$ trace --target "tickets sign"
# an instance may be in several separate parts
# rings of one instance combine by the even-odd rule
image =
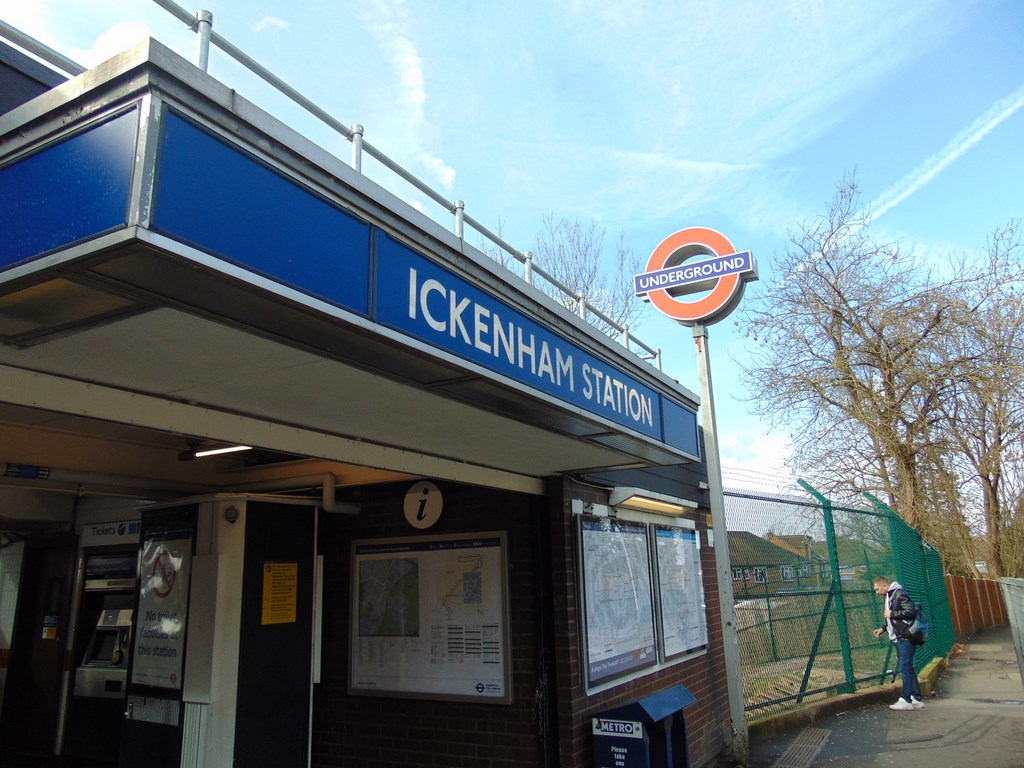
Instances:
[[[634,276],[634,290],[637,295],[651,301],[659,311],[685,325],[709,324],[722,319],[733,310],[741,298],[746,283],[757,279],[756,263],[750,251],[738,252],[724,235],[708,228],[694,227],[678,231],[663,240],[652,252],[644,273]]]

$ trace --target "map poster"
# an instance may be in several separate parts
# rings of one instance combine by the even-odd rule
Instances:
[[[648,530],[646,525],[600,518],[580,517],[581,569],[585,610],[585,642],[588,682],[593,685],[657,663]]]
[[[658,569],[658,592],[662,624],[663,650],[666,659],[682,654],[707,645],[707,630],[698,535],[696,531],[673,527],[656,526],[655,531],[656,550]]]
[[[452,536],[353,541],[351,585],[351,633],[349,691],[357,693],[429,698],[467,699],[497,703],[511,703],[509,648],[507,571],[504,532],[492,532]]]

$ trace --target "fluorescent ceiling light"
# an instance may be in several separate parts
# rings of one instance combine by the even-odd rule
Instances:
[[[238,452],[253,450],[252,446],[243,445],[211,443],[199,446],[194,449],[183,452],[177,457],[182,461],[188,461],[200,458]]]
[[[194,456],[197,458],[229,453],[252,450],[252,446],[240,445],[229,445],[225,446],[197,449],[194,452]]]
[[[625,509],[674,516],[680,516],[698,508],[698,504],[692,501],[668,496],[643,489],[624,487],[615,487],[611,492],[609,499],[609,505],[617,509]]]

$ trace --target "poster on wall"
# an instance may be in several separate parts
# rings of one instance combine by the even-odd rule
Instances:
[[[147,686],[180,690],[182,682],[182,671],[191,566],[192,537],[172,539],[154,537],[145,539],[142,548],[138,611],[131,683]]]
[[[593,517],[580,517],[580,555],[585,613],[585,647],[588,681],[591,686],[655,664],[657,660],[648,532],[647,525]]]
[[[511,703],[506,549],[503,531],[473,534],[355,541],[352,546],[351,601],[350,692],[423,698],[466,699],[495,703]]]
[[[263,566],[263,576],[261,610],[261,625],[295,623],[297,618],[298,593],[298,562],[265,562]]]
[[[658,568],[658,594],[662,624],[663,652],[666,660],[707,645],[707,629],[698,536],[696,531],[675,527],[655,526],[656,553]]]

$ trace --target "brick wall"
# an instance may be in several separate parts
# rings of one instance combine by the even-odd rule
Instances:
[[[325,571],[322,682],[314,688],[312,764],[318,768],[396,766],[593,768],[591,716],[682,683],[698,700],[683,711],[692,766],[699,768],[716,762],[731,735],[714,553],[707,545],[704,510],[694,516],[701,539],[709,643],[707,653],[588,697],[581,668],[572,497],[605,504],[608,495],[602,490],[553,479],[546,499],[438,482],[444,496],[444,512],[437,526],[421,533],[409,528],[402,512],[407,483],[363,489],[360,516],[322,515],[318,540]],[[513,704],[505,705],[348,694],[350,544],[352,540],[490,531],[506,531],[509,568]]]
[[[593,768],[591,717],[608,709],[623,705],[681,683],[697,698],[697,702],[683,710],[692,765],[698,768],[717,761],[731,732],[721,628],[714,551],[707,544],[704,509],[694,516],[701,539],[701,554],[708,623],[708,653],[593,695],[587,696],[580,661],[579,613],[571,498],[599,504],[607,504],[607,492],[567,481],[552,482],[549,492],[555,626],[558,730],[560,765],[566,768]]]
[[[536,550],[539,545],[534,532],[544,513],[543,499],[439,482],[444,498],[444,511],[438,524],[426,531],[414,531],[404,519],[403,500],[410,483],[366,488],[358,500],[363,509],[358,516],[320,515],[319,548],[324,557],[324,593],[322,681],[314,690],[312,764],[318,768],[394,766],[426,766],[507,768],[544,765],[546,724],[537,702],[545,702],[537,660],[543,657],[541,621],[543,580],[537,578]],[[511,631],[512,705],[426,700],[388,696],[350,696],[347,692],[349,648],[349,594],[351,542],[356,539],[493,531],[506,531],[509,572]]]

